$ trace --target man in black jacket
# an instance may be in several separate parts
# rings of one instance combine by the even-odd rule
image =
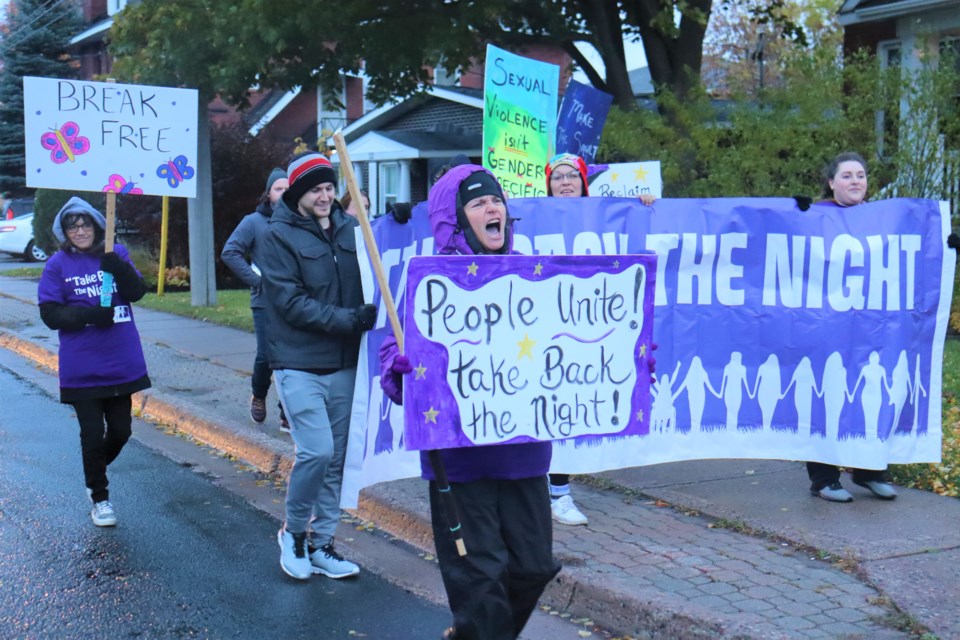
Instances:
[[[376,323],[377,307],[364,303],[354,233],[358,221],[344,213],[335,198],[337,174],[325,156],[308,152],[295,158],[288,167],[289,188],[277,204],[263,239],[261,271],[268,330],[267,341],[268,358],[290,426],[297,453],[288,483],[285,524],[278,533],[283,571],[296,579],[306,579],[315,572],[337,579],[357,574],[360,567],[342,558],[334,549],[333,538],[340,514],[339,499],[361,334]]]

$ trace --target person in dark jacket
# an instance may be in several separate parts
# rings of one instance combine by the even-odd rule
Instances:
[[[290,425],[296,452],[288,483],[285,523],[278,533],[281,569],[293,578],[306,579],[315,572],[335,579],[357,574],[360,567],[339,555],[334,547],[334,535],[340,514],[339,501],[361,334],[374,326],[378,308],[364,304],[354,231],[359,222],[344,213],[335,199],[337,175],[329,161],[322,155],[308,152],[295,158],[288,167],[289,187],[275,208],[262,242],[261,259],[262,281],[268,330],[267,339],[269,363]]]
[[[256,353],[251,381],[252,391],[250,410],[252,420],[259,424],[266,420],[266,397],[271,383],[271,373],[266,354],[266,328],[264,304],[261,299],[260,244],[259,240],[265,232],[274,207],[288,187],[287,173],[282,169],[274,168],[267,179],[266,188],[255,211],[245,216],[240,222],[228,239],[221,253],[221,261],[242,281],[251,288],[250,305],[253,317],[256,340]],[[280,430],[289,433],[289,426],[280,404]]]
[[[552,554],[551,508],[546,476],[552,456],[552,442],[527,443],[445,449],[440,452],[461,518],[461,532],[468,555],[459,556],[445,519],[433,469],[426,452],[421,452],[422,477],[430,481],[431,520],[438,559],[453,618],[453,626],[444,633],[444,638],[463,640],[511,640],[519,636],[545,587],[561,569]],[[429,217],[439,254],[504,254],[512,252],[512,224],[501,187],[491,173],[479,166],[467,164],[451,168],[434,186],[429,195]],[[396,340],[390,335],[380,349],[381,383],[385,393],[397,404],[402,404],[403,375],[412,371],[409,358],[399,353]]]
[[[131,395],[151,386],[131,304],[144,296],[146,287],[141,276],[132,263],[125,247],[116,244],[112,252],[104,252],[105,217],[87,202],[73,196],[59,211],[53,222],[53,233],[61,242],[61,248],[45,265],[38,289],[38,298],[41,318],[48,327],[59,332],[59,365],[60,401],[73,406],[79,424],[83,468],[88,494],[93,502],[91,518],[96,526],[114,526],[117,521],[108,490],[107,468],[118,456],[131,435]],[[104,273],[114,274],[114,289],[109,307],[101,306],[101,285]]]
[[[858,153],[846,152],[838,155],[828,164],[824,171],[823,182],[823,195],[825,199],[817,204],[844,208],[858,206],[866,202],[868,185],[866,161]],[[831,502],[852,502],[854,497],[842,486],[840,468],[830,464],[808,461],[806,465],[811,484],[810,489],[811,494]],[[894,500],[897,495],[895,488],[886,478],[886,469],[855,469],[851,469],[853,483],[870,490],[875,496],[885,500]]]

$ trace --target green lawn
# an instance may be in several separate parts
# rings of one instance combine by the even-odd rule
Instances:
[[[943,439],[942,462],[938,464],[895,465],[891,467],[891,475],[898,484],[936,492],[947,496],[960,497],[960,338],[953,337],[946,340],[943,370]],[[154,293],[148,294],[139,304],[149,308],[252,331],[252,318],[249,308],[249,290],[228,290],[217,292],[218,305],[214,307],[190,307],[190,292],[167,293],[161,298]]]
[[[191,292],[165,292],[163,296],[158,296],[155,292],[149,293],[137,304],[151,309],[188,317],[253,332],[253,322],[250,307],[250,289],[241,290],[217,290],[217,305],[213,307],[191,307]]]
[[[24,267],[8,270],[3,272],[2,275],[8,277],[39,278],[42,274],[43,269],[42,265],[37,267]]]

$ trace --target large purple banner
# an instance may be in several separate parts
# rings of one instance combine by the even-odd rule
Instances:
[[[659,346],[648,436],[617,436],[586,446],[577,439],[555,442],[553,471],[577,473],[699,458],[765,458],[807,460],[879,469],[890,463],[939,462],[941,446],[940,404],[943,348],[956,258],[945,253],[950,220],[945,204],[924,200],[887,200],[847,209],[816,205],[801,213],[791,198],[747,199],[659,200],[650,209],[629,198],[511,199],[508,207],[517,221],[515,249],[523,254],[631,254],[649,250],[657,253],[654,340]],[[377,329],[368,335],[361,358],[344,489],[346,506],[363,485],[419,474],[415,455],[402,450],[402,409],[392,408],[379,390],[377,351],[388,329],[383,308]],[[419,205],[407,226],[382,218],[374,229],[395,295],[402,306],[407,259],[434,251],[425,205]],[[374,291],[371,275],[364,291]]]

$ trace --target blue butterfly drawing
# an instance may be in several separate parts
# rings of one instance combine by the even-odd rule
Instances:
[[[193,178],[195,174],[194,168],[188,165],[188,158],[184,155],[180,155],[175,158],[160,165],[157,169],[157,176],[166,179],[171,188],[177,188],[181,182]]]

